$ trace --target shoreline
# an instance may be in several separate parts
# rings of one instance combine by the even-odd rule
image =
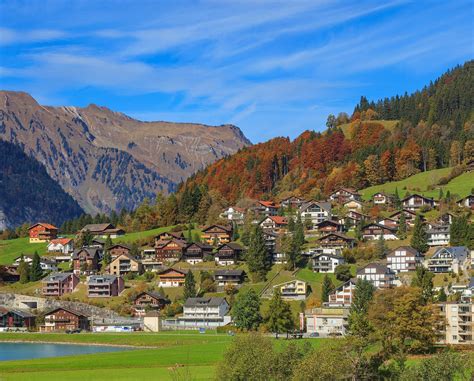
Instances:
[[[122,344],[118,344],[96,343],[91,343],[64,341],[60,342],[56,341],[32,340],[6,340],[0,338],[0,345],[3,343],[17,343],[40,344],[58,344],[71,345],[94,346],[115,347],[119,348],[148,349],[156,349],[161,348],[158,346],[138,346]]]

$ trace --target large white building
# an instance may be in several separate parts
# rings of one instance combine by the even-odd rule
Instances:
[[[473,334],[474,308],[472,302],[468,303],[452,302],[439,303],[438,306],[441,316],[446,323],[439,333],[440,335],[440,343],[444,344],[469,345],[474,345]]]
[[[303,221],[311,220],[313,227],[318,224],[326,220],[330,220],[332,215],[331,208],[331,202],[324,202],[310,201],[301,205],[300,209],[301,217]]]
[[[427,239],[428,246],[444,246],[449,245],[450,239],[450,225],[446,225],[442,224],[439,225],[435,224],[430,224],[426,230],[428,241]]]
[[[322,253],[317,253],[312,258],[313,267],[313,271],[317,272],[326,273],[334,273],[337,266],[346,262],[343,257],[338,255]]]
[[[409,246],[401,246],[390,252],[387,256],[387,267],[391,270],[396,273],[402,272],[415,271],[417,266],[421,266],[424,258],[418,251],[413,248]]]
[[[385,265],[380,263],[371,263],[359,270],[358,270],[356,275],[358,279],[363,279],[369,281],[374,287],[379,288],[390,288],[395,286],[395,273],[391,270]]]
[[[462,270],[464,271],[467,265],[469,253],[469,249],[463,245],[458,247],[446,247],[438,248],[431,258],[428,261],[427,268],[428,266],[429,271],[436,273],[446,273],[453,272],[457,274]]]
[[[325,307],[321,308],[315,308],[305,311],[306,325],[306,329],[307,333],[319,335],[317,336],[321,337],[345,336],[348,325],[348,321],[349,309],[338,307],[333,308],[329,307]]]
[[[351,279],[342,285],[338,287],[329,295],[329,299],[326,305],[330,307],[347,307],[351,305],[356,285],[356,279]]]

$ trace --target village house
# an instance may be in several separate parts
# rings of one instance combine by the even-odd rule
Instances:
[[[474,305],[470,302],[444,302],[437,305],[442,319],[447,323],[442,325],[441,325],[438,333],[440,339],[438,343],[448,345],[474,345],[473,327],[474,315]]]
[[[319,202],[311,200],[302,204],[300,208],[301,219],[304,221],[310,220],[313,225],[313,227],[318,224],[326,220],[330,220],[332,216],[331,202]]]
[[[428,198],[418,194],[413,194],[408,196],[401,200],[404,209],[410,210],[412,211],[416,211],[425,206],[432,208],[435,206],[435,202],[432,198]]]
[[[113,224],[109,223],[104,223],[100,224],[88,224],[83,227],[80,231],[82,234],[88,231],[91,234],[96,237],[102,238],[106,238],[108,237],[112,238],[116,238],[125,234],[125,230],[116,228]]]
[[[418,266],[422,265],[424,258],[424,256],[415,249],[409,246],[401,246],[390,252],[387,256],[387,267],[392,271],[396,273],[404,272],[415,271]]]
[[[187,272],[186,270],[180,270],[172,268],[167,268],[158,273],[159,281],[159,287],[178,287],[183,285],[184,283]]]
[[[109,247],[108,251],[111,257],[114,258],[115,258],[122,255],[123,254],[129,254],[131,250],[131,247],[127,245],[119,243],[120,244],[115,244],[110,247]]]
[[[149,311],[159,311],[163,309],[166,305],[172,303],[169,299],[158,293],[149,291],[145,291],[140,293],[134,298],[133,303],[134,315],[138,317],[142,317]]]
[[[336,288],[331,294],[330,292],[328,302],[324,304],[331,307],[347,307],[351,305],[356,285],[356,278],[352,278],[340,286]]]
[[[138,275],[143,273],[143,267],[141,261],[136,259],[128,253],[124,251],[124,253],[118,255],[114,257],[109,265],[109,273],[112,275],[121,276],[130,273],[138,274]]]
[[[90,247],[95,247],[100,249],[103,250],[105,246],[105,239],[96,237],[94,238],[93,238],[89,246]]]
[[[397,229],[398,227],[398,221],[394,219],[390,218],[383,218],[377,222],[377,224],[391,228]]]
[[[330,233],[339,232],[343,232],[345,226],[341,224],[336,221],[332,220],[325,220],[315,225],[315,226],[319,233],[324,235]]]
[[[112,275],[90,275],[87,280],[88,293],[88,297],[114,297],[119,295],[123,291],[124,287],[124,282],[122,278],[118,276]]]
[[[284,209],[298,210],[303,203],[305,203],[305,199],[295,196],[291,196],[284,199],[280,202],[281,207],[286,208]]]
[[[456,201],[457,205],[460,207],[468,208],[470,209],[474,209],[474,195],[472,194],[469,195]]]
[[[263,217],[273,216],[277,215],[279,206],[273,202],[271,201],[257,201],[256,205],[253,209],[256,214]]]
[[[231,241],[233,231],[232,226],[215,225],[211,225],[202,230],[201,240],[206,243],[213,246],[217,246]]]
[[[383,289],[386,288],[390,288],[395,286],[395,273],[391,270],[385,265],[380,263],[371,263],[363,268],[357,271],[356,277],[359,279],[363,279],[369,281],[374,287]]]
[[[27,329],[34,328],[36,316],[24,310],[7,308],[0,306],[0,332],[8,330],[15,330],[20,328]]]
[[[359,211],[363,209],[363,205],[362,201],[358,200],[349,200],[343,204],[343,208],[344,207],[350,211]]]
[[[435,252],[432,257],[428,259],[428,270],[435,273],[448,273],[452,272],[458,275],[461,270],[464,271],[468,263],[469,249],[463,245],[458,247],[446,247],[438,248]]]
[[[239,244],[230,242],[232,243],[221,244],[218,248],[215,254],[215,260],[218,265],[226,266],[235,264],[241,257],[243,252],[243,248]]]
[[[180,232],[163,232],[159,234],[154,237],[155,245],[155,246],[163,241],[168,241],[172,239],[183,240],[185,240],[184,235],[182,231],[178,231]]]
[[[178,318],[178,326],[186,329],[207,328],[214,328],[226,325],[231,322],[231,318],[227,315],[229,311],[229,305],[224,297],[204,297],[202,298],[188,298],[185,302],[183,308],[183,316]]]
[[[438,218],[437,222],[438,224],[447,225],[451,225],[455,216],[451,213],[447,212],[445,213],[444,213]]]
[[[71,330],[83,330],[87,331],[91,329],[90,328],[89,317],[86,315],[77,311],[67,308],[62,307],[58,307],[46,313],[44,317],[44,325],[40,326],[40,332],[53,332]]]
[[[29,227],[29,243],[37,243],[48,242],[57,238],[58,228],[50,224],[46,223],[37,223]]]
[[[320,308],[315,308],[305,311],[306,325],[306,332],[310,334],[314,334],[320,337],[332,337],[345,336],[348,328],[348,321],[349,309],[340,307],[324,307]]]
[[[79,283],[79,277],[73,273],[54,273],[50,274],[42,280],[42,294],[45,296],[52,296],[59,297],[65,294],[73,292],[73,291]]]
[[[268,216],[263,219],[259,224],[262,229],[262,230],[272,232],[279,234],[285,231],[286,231],[287,225],[288,225],[288,221],[286,217],[280,216]]]
[[[270,231],[263,231],[264,241],[265,239],[265,245],[269,253],[274,253],[277,245],[278,236],[279,235],[275,233]]]
[[[74,240],[70,238],[59,238],[51,240],[47,246],[47,251],[50,253],[59,253],[67,255],[68,254],[72,253],[74,250]]]
[[[216,283],[218,287],[224,287],[228,285],[237,286],[243,283],[245,274],[244,270],[237,269],[235,270],[216,270],[214,273],[214,278]]]
[[[400,239],[396,236],[397,228],[393,228],[388,226],[382,225],[375,223],[371,223],[366,225],[362,229],[362,235],[363,239],[368,240],[375,240],[380,239],[381,235],[386,240],[396,240]]]
[[[351,200],[361,200],[361,196],[357,191],[357,190],[350,188],[339,188],[339,189],[332,193],[329,197],[330,200],[336,202],[340,204],[343,204]]]
[[[57,271],[58,269],[57,265],[55,260],[49,259],[44,257],[40,257],[40,266],[43,271],[44,272]],[[22,259],[27,264],[28,264],[30,267],[33,261],[33,256],[31,255],[23,255],[14,259],[12,266],[17,269],[20,264]]]
[[[323,248],[331,248],[335,249],[352,248],[355,243],[355,239],[344,235],[340,233],[330,233],[318,239],[319,245]]]
[[[334,273],[337,266],[346,262],[343,257],[338,255],[322,253],[312,255],[312,267],[314,272],[327,273]]]
[[[207,244],[199,243],[190,243],[184,248],[183,255],[183,259],[188,263],[193,265],[204,261],[205,256],[209,256],[212,255],[213,247]]]
[[[402,212],[405,216],[405,221],[407,226],[412,227],[414,226],[414,222],[416,217],[416,213],[410,210],[405,209],[395,212],[388,217],[396,221],[397,221],[397,225],[399,223]],[[421,216],[421,220],[424,220],[423,216],[422,218]]]
[[[187,244],[187,242],[183,240],[175,239],[177,238],[173,238],[166,241],[157,241],[155,246],[156,258],[157,260],[163,262],[161,263],[168,262],[176,262],[180,260],[182,256],[184,248]]]
[[[17,267],[13,266],[1,266],[0,264],[0,282],[3,283],[14,283],[19,281],[20,280],[20,276],[17,270]]]
[[[372,218],[371,217],[367,215],[362,213],[355,210],[351,210],[347,212],[346,217],[346,218],[350,218],[352,220],[356,222],[364,221],[368,221]]]
[[[279,284],[273,286],[273,292],[278,289],[281,293],[281,297],[286,300],[305,300],[307,293],[307,283],[301,280],[295,280],[297,279],[289,281]]]
[[[83,247],[83,248],[75,250],[72,257],[74,273],[78,274],[83,273],[89,274],[98,271],[100,267],[100,262],[103,252],[102,250],[97,247]]]
[[[383,192],[377,192],[372,196],[372,200],[375,205],[389,205],[393,203],[394,196],[388,194]]]
[[[426,231],[427,237],[427,242],[429,246],[444,246],[449,245],[450,241],[450,225],[440,224],[428,224]]]
[[[229,207],[220,214],[220,218],[230,220],[228,221],[234,222],[237,224],[243,224],[245,216],[245,209],[236,207],[237,206],[232,206],[230,207]]]

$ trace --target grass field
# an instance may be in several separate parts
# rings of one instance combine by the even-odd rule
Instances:
[[[11,264],[13,260],[22,254],[32,254],[36,251],[41,255],[46,253],[47,243],[29,243],[29,238],[17,238],[19,239],[7,240],[0,240],[0,264]]]
[[[441,186],[437,186],[429,191],[429,187],[437,184],[441,178],[449,175],[451,168],[443,168],[417,174],[403,180],[391,182],[366,188],[360,191],[364,200],[369,200],[374,193],[379,192],[384,192],[394,194],[396,187],[401,198],[404,197],[406,191],[415,192],[434,198],[438,198],[440,188],[443,189],[444,195],[449,190],[451,194],[455,194],[463,197],[469,194],[474,186],[474,176],[470,173],[465,173],[455,178],[445,185]]]
[[[120,352],[102,353],[65,357],[0,362],[0,380],[7,380],[73,380],[206,380],[213,379],[216,363],[222,359],[225,350],[233,339],[231,336],[208,332],[201,334],[194,332],[173,332],[153,334],[80,334],[76,335],[56,334],[23,334],[7,333],[0,335],[0,341],[22,341],[67,342],[109,344],[122,344],[135,345],[139,347],[148,346],[154,346],[158,348],[146,349],[140,349]],[[311,339],[310,343],[315,347],[326,344],[330,339]],[[287,341],[279,340],[276,345],[285,345]],[[301,343],[307,340],[301,340],[297,343]]]

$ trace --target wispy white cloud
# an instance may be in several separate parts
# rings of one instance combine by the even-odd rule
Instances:
[[[17,30],[6,28],[0,28],[0,45],[8,45],[17,44],[34,43],[41,42],[52,41],[64,38],[68,35],[64,31],[51,29],[43,29],[21,30]]]

